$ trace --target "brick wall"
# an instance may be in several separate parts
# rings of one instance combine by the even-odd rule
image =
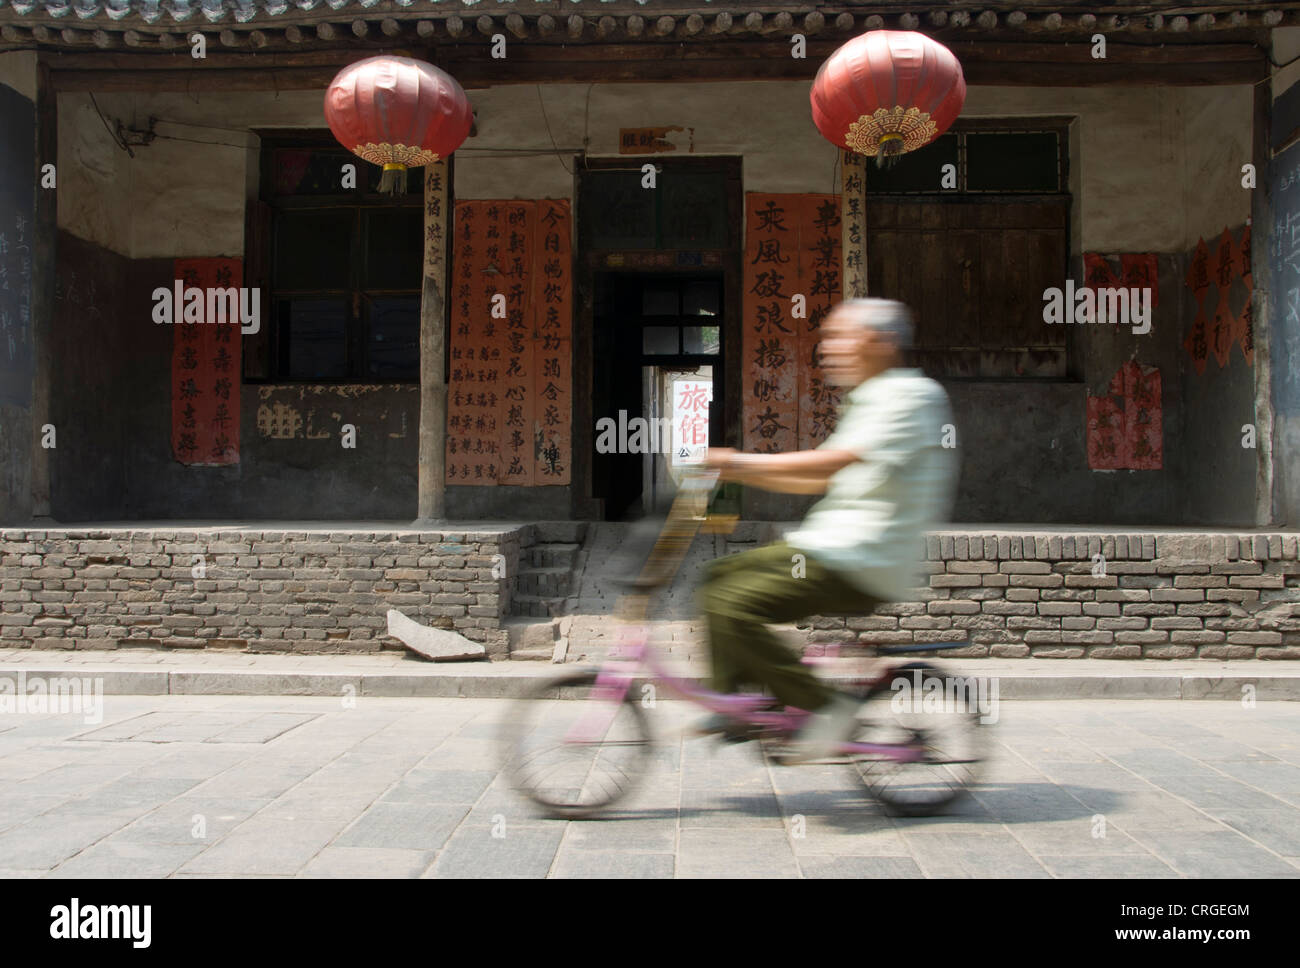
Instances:
[[[520,573],[522,555],[538,540],[538,525],[501,526],[459,532],[104,529],[0,532],[0,645],[46,648],[207,647],[276,651],[363,652],[402,648],[385,634],[387,608],[394,607],[420,622],[455,629],[500,656],[506,652],[513,577]],[[915,601],[885,605],[871,616],[817,618],[807,624],[810,641],[859,644],[968,643],[946,655],[1009,657],[1300,658],[1300,559],[1297,534],[970,532],[944,531],[926,538],[927,583]],[[495,555],[502,555],[506,578],[492,577]],[[1103,555],[1105,575],[1093,576],[1094,555]],[[204,576],[193,575],[195,556],[203,556]],[[754,531],[754,543],[777,536]],[[743,541],[725,543],[730,551],[747,546]]]
[[[945,656],[1100,658],[1300,658],[1300,565],[1296,533],[1254,534],[1157,533],[1102,534],[936,532],[925,539],[928,586],[918,590],[918,601],[885,605],[869,617],[822,617],[803,624],[812,643],[903,644],[949,641],[969,643]]]
[[[531,543],[531,526],[454,532],[156,530],[0,531],[0,644],[48,648],[217,647],[271,651],[371,652],[402,647],[386,635],[386,610],[394,607],[422,623],[453,629],[485,645],[491,655],[507,651],[502,623],[510,608],[510,581],[493,577],[494,555],[504,555],[504,576],[516,574],[522,543]],[[194,572],[201,557],[203,575]]]

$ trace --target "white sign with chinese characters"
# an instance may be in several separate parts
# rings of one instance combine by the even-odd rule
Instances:
[[[707,457],[709,434],[709,409],[713,396],[712,379],[680,378],[672,381],[672,408],[673,438],[671,460],[673,466],[703,463]]]

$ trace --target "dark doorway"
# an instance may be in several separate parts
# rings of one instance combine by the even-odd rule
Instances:
[[[666,273],[597,272],[594,277],[594,358],[592,403],[597,430],[592,439],[593,496],[604,500],[606,520],[631,520],[661,509],[672,494],[674,474],[701,455],[700,443],[720,447],[724,433],[724,307],[725,277],[723,272]],[[712,404],[704,404],[705,394],[712,395]]]

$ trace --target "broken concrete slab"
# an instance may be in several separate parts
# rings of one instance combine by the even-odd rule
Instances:
[[[388,634],[418,654],[433,661],[445,661],[479,659],[487,659],[484,645],[471,641],[455,631],[433,628],[419,624],[394,608],[387,611]]]

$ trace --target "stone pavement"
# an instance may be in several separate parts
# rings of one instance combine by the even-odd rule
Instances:
[[[507,787],[497,770],[492,736],[511,704],[500,700],[288,697],[108,696],[99,724],[74,715],[0,714],[0,875],[11,877],[970,877],[1300,877],[1300,718],[1290,703],[1107,701],[1004,704],[992,733],[994,751],[981,785],[946,817],[894,820],[866,798],[847,766],[767,767],[752,746],[721,747],[705,739],[682,739],[680,729],[698,713],[693,707],[662,701],[649,713],[661,744],[646,783],[607,820],[544,821]]]

